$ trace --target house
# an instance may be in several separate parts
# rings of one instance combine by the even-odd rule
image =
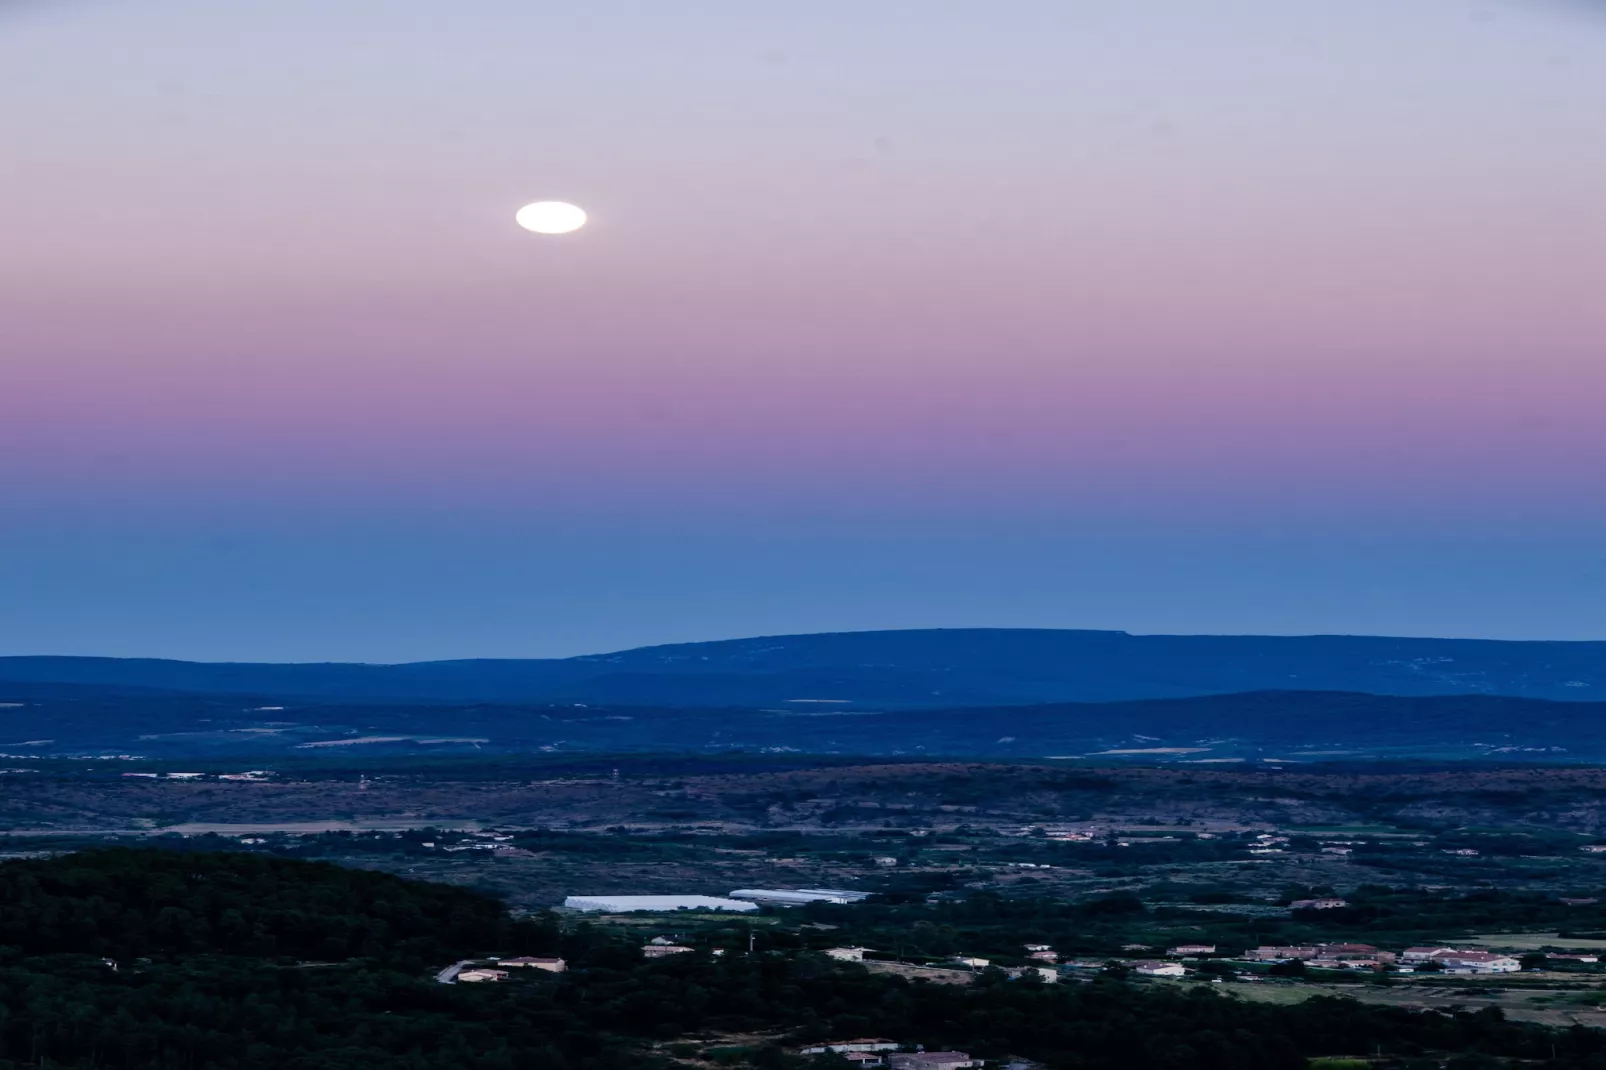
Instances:
[[[1057,953],[1051,950],[1038,950],[1030,952],[1029,957],[1033,960],[1049,963],[1055,963],[1059,960]]]
[[[1494,953],[1477,951],[1441,951],[1433,956],[1432,960],[1440,963],[1448,973],[1472,973],[1476,974],[1517,972],[1522,968],[1518,959],[1508,956]]]
[[[660,958],[675,954],[693,952],[693,948],[680,945],[653,942],[643,945],[642,950],[644,957],[651,959]]]
[[[1343,908],[1349,905],[1346,900],[1339,898],[1317,898],[1313,899],[1295,900],[1288,905],[1291,910],[1319,910]]]
[[[975,969],[987,968],[990,964],[990,959],[970,956],[955,956],[951,961],[955,963]]]
[[[1181,977],[1186,975],[1186,971],[1181,964],[1161,961],[1142,961],[1132,964],[1133,971],[1143,976],[1166,977]]]
[[[825,955],[835,960],[858,962],[863,961],[866,949],[861,947],[836,947],[823,950]]]
[[[471,983],[497,982],[505,980],[508,976],[507,971],[487,968],[461,970],[456,976],[457,981]]]
[[[890,868],[895,867],[899,864],[899,860],[895,857],[889,856],[883,856],[874,858],[874,862],[877,866]]]
[[[812,1055],[831,1053],[852,1054],[861,1054],[894,1051],[900,1046],[897,1042],[884,1038],[857,1038],[852,1040],[828,1042],[807,1047],[801,1050],[801,1054]]]
[[[1043,983],[1057,983],[1059,979],[1058,971],[1052,967],[1030,966],[1009,969],[1008,974],[1011,979],[1021,979],[1034,975]]]
[[[968,1053],[949,1051],[894,1053],[887,1056],[887,1063],[891,1070],[966,1070],[980,1065],[980,1060],[973,1059]]]
[[[1333,944],[1321,945],[1318,950],[1317,960],[1334,961],[1342,961],[1365,960],[1373,962],[1394,962],[1397,956],[1393,953],[1382,951],[1372,945],[1353,943],[1339,943]]]
[[[560,973],[565,972],[567,968],[565,960],[561,958],[520,956],[515,958],[497,959],[497,964],[504,967],[531,968],[554,973]]]
[[[1376,957],[1354,956],[1352,957],[1341,957],[1325,958],[1317,960],[1317,964],[1326,967],[1335,967],[1345,969],[1366,969],[1377,970],[1382,969],[1385,963]]]
[[[1321,949],[1315,946],[1281,946],[1263,945],[1255,949],[1247,952],[1244,957],[1252,961],[1279,962],[1316,959]]]
[[[1418,964],[1433,960],[1436,955],[1443,953],[1454,953],[1452,948],[1419,946],[1405,949],[1400,956],[1401,961],[1408,964]]]
[[[1035,953],[1051,951],[1052,949],[1050,945],[1036,944],[1028,944],[1023,946],[1028,953]]]
[[[1216,945],[1190,944],[1183,944],[1169,949],[1167,954],[1174,957],[1183,957],[1211,955],[1216,953]]]

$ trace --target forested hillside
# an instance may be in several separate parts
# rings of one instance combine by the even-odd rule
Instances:
[[[639,957],[639,937],[613,936],[585,924],[563,931],[554,918],[511,920],[497,902],[466,892],[323,865],[232,854],[113,850],[0,865],[0,913],[6,946],[0,954],[0,1067],[309,1069],[466,1067],[476,1070],[621,1070],[705,1059],[777,1069],[807,1065],[791,1048],[810,1040],[878,1033],[909,1044],[957,1048],[991,1060],[1023,1055],[1056,1070],[1304,1070],[1309,1056],[1360,1051],[1392,1053],[1398,1065],[1442,1066],[1441,1053],[1483,1052],[1470,1066],[1500,1066],[1513,1057],[1556,1070],[1606,1067],[1601,1034],[1589,1029],[1565,1033],[1504,1021],[1498,1012],[1418,1013],[1327,998],[1283,1008],[1223,998],[1205,987],[1135,986],[1115,979],[1047,986],[984,973],[969,987],[916,982],[765,945],[716,957],[702,951],[649,962]],[[437,964],[487,951],[563,953],[572,966],[566,975],[539,974],[500,985],[445,985],[432,980]],[[712,1037],[747,1036],[745,1044],[714,1051]]]

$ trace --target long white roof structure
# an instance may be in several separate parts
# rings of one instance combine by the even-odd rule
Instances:
[[[579,895],[566,897],[563,907],[582,911],[620,913],[639,911],[718,910],[743,912],[758,910],[755,902],[699,895]]]
[[[730,898],[777,905],[799,905],[815,902],[824,902],[836,904],[846,904],[862,901],[872,893],[859,891],[835,889],[737,889],[730,893]]]

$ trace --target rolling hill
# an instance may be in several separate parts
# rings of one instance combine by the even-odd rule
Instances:
[[[855,705],[883,709],[1126,701],[1259,691],[1328,691],[1407,696],[1499,695],[1559,701],[1606,702],[1606,642],[1545,642],[1349,636],[1166,636],[1107,631],[1004,629],[937,629],[782,636],[660,646],[564,659],[462,660],[391,665],[226,663],[75,657],[0,657],[0,682],[219,694],[287,696],[316,701],[460,703],[572,702],[670,707]]]

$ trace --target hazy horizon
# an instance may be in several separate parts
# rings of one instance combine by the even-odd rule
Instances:
[[[260,658],[192,658],[175,655],[132,655],[68,654],[34,651],[0,651],[0,659],[11,657],[33,658],[72,657],[193,662],[204,664],[349,664],[383,666],[457,661],[550,660],[606,655],[666,647],[834,635],[858,635],[891,632],[957,631],[1057,631],[1118,633],[1138,638],[1356,638],[1395,640],[1458,640],[1501,643],[1543,642],[1570,643],[1606,643],[1606,639],[1558,639],[1536,640],[1497,636],[1397,635],[1327,632],[1289,633],[1175,633],[1106,628],[1022,628],[1006,626],[973,627],[933,625],[918,628],[860,629],[722,636],[645,643],[626,647],[589,650],[558,654],[533,653],[519,656],[430,658],[395,661],[323,658],[287,659],[282,661]]]

